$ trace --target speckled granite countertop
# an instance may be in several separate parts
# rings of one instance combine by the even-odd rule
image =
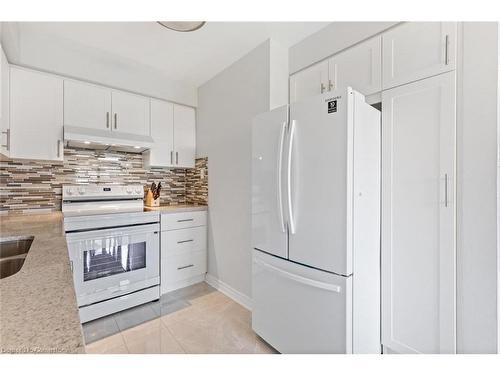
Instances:
[[[208,210],[208,206],[204,205],[168,205],[170,206],[149,207],[145,206],[144,209],[146,211],[160,211],[160,213],[166,213],[187,212],[207,210]]]
[[[84,353],[84,345],[66,242],[64,235],[62,213],[59,212],[41,215],[16,215],[0,216],[0,237],[21,236],[35,236],[21,271],[11,276],[0,280],[0,352],[29,353],[37,352],[54,353]]]

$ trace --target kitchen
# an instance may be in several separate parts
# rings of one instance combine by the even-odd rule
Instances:
[[[323,354],[436,354],[495,353],[499,352],[497,218],[499,37],[497,22],[165,22],[1,22],[1,67],[0,302],[0,351],[6,353],[139,354]],[[158,50],[157,45],[170,45],[170,50]]]

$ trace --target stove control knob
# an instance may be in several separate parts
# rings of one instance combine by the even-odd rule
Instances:
[[[136,188],[135,190],[135,194],[140,194],[144,192],[140,189],[140,188]]]
[[[73,190],[71,188],[67,188],[65,192],[68,196],[74,195],[73,194]]]
[[[79,195],[83,195],[85,193],[85,189],[83,187],[79,187],[78,190]]]
[[[127,194],[131,194],[132,192],[133,191],[129,188],[127,188],[126,191]]]

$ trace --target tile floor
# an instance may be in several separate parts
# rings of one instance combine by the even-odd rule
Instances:
[[[251,328],[251,312],[205,283],[200,283],[195,285],[166,294],[158,301],[147,304],[87,323],[83,325],[86,344],[86,352],[90,354],[165,353],[177,354],[182,353],[228,353],[276,353],[276,351],[256,335]]]

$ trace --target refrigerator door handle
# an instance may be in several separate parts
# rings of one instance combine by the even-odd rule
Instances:
[[[255,263],[261,266],[269,269],[278,273],[282,276],[302,284],[325,290],[332,291],[337,293],[341,293],[342,289],[340,286],[319,281],[311,279],[298,275],[289,272],[262,261],[258,259],[254,259]]]
[[[295,132],[295,120],[291,120],[290,131],[288,147],[287,164],[287,199],[289,228],[291,234],[295,234],[295,227],[293,211],[292,202],[291,176],[292,170],[292,158],[293,144]]]
[[[278,182],[278,193],[277,195],[279,211],[279,215],[281,230],[284,233],[286,230],[285,226],[283,206],[282,187],[282,174],[283,152],[284,140],[287,122],[283,122],[280,137],[279,147],[277,172],[278,174],[277,178]]]

